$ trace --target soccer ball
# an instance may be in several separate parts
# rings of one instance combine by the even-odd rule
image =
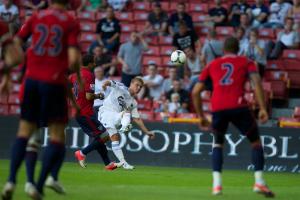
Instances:
[[[180,50],[176,50],[172,52],[171,57],[171,63],[177,65],[183,65],[186,61],[186,56],[184,52]]]

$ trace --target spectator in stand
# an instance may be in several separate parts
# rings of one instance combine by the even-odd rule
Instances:
[[[149,74],[143,77],[144,83],[144,87],[147,87],[151,99],[155,100],[159,100],[162,92],[162,84],[164,79],[158,72],[157,65],[155,64],[150,64],[149,63],[148,68],[147,73]]]
[[[187,60],[185,64],[185,70],[187,75],[188,72],[191,82],[190,83],[189,91],[191,91],[194,85],[198,80],[198,78],[204,66],[202,62],[201,61],[201,55],[197,53],[190,47],[186,48],[185,47],[184,51],[187,57]]]
[[[237,0],[236,3],[234,3],[231,5],[229,17],[230,25],[236,27],[240,25],[240,18],[241,14],[245,13],[251,16],[251,9],[249,5],[244,1],[246,0]]]
[[[211,28],[213,29],[210,29],[207,35],[207,39],[205,41],[202,49],[201,58],[201,62],[205,65],[209,63],[216,58],[222,56],[223,54],[223,43],[222,41],[217,39],[217,35],[215,29]]]
[[[267,56],[268,59],[278,59],[279,57],[282,53],[284,49],[297,49],[299,48],[300,40],[299,34],[297,31],[293,30],[294,23],[294,19],[292,18],[286,18],[285,22],[285,26],[284,30],[280,31],[277,36],[277,40],[275,44],[273,41],[269,41],[266,48]]]
[[[254,61],[258,65],[259,71],[260,76],[263,77],[266,65],[267,65],[267,57],[265,51],[265,45],[266,45],[264,41],[258,39],[258,30],[256,29],[251,29],[250,34],[249,41],[247,45],[246,45],[244,49],[242,49],[242,53],[250,59]]]
[[[290,17],[294,18],[294,29],[296,30],[300,28],[300,0],[293,0],[293,7],[291,8],[290,9],[288,13],[288,17]]]
[[[162,86],[162,94],[164,95],[169,91],[172,89],[172,84],[175,79],[176,81],[178,77],[177,76],[177,70],[175,66],[169,66],[168,71],[168,78],[166,79],[164,79]]]
[[[276,0],[276,2],[272,3],[269,8],[270,14],[268,18],[268,21],[264,25],[265,28],[284,28],[284,23],[285,19],[288,15],[288,11],[292,8],[291,4],[286,2],[283,0]]]
[[[209,17],[207,17],[206,22],[208,23],[212,23],[213,26],[226,26],[227,24],[228,12],[226,8],[222,7],[221,2],[222,4],[222,0],[215,0],[215,7],[211,8],[209,11]],[[211,24],[208,25],[211,26]]]
[[[13,4],[12,0],[3,0],[3,5],[0,5],[0,19],[8,24],[9,29],[9,33],[13,36],[20,26],[19,15],[19,10],[17,6]]]
[[[106,6],[108,5],[106,0],[81,0],[81,2],[78,8],[77,7],[77,12],[80,12],[84,10],[91,11],[99,11],[103,10],[108,7]]]
[[[252,27],[258,27],[267,22],[267,19],[269,12],[268,6],[264,5],[264,0],[256,0],[254,5],[252,5],[251,9],[252,23]]]
[[[130,37],[130,41],[127,42],[121,45],[118,54],[118,60],[122,65],[122,77],[121,81],[124,85],[128,87],[129,86],[132,79],[136,76],[141,74],[142,62],[141,64],[143,51],[147,51],[148,50],[148,46],[146,42],[143,38],[141,34],[139,34],[135,31],[133,31]]]
[[[166,12],[162,10],[161,6],[159,2],[155,2],[153,5],[153,11],[149,13],[147,22],[146,23],[144,30],[144,34],[154,36],[161,35],[159,36],[165,35],[167,34],[168,22],[168,16]]]
[[[239,27],[236,29],[236,33],[235,37],[239,40],[239,48],[240,46],[238,54],[241,55],[243,54],[243,50],[246,48],[247,48],[249,41],[249,40],[245,33],[245,29],[243,27]]]
[[[240,26],[238,27],[242,27],[245,31],[245,37],[249,37],[249,34],[251,30],[252,29],[251,24],[249,17],[249,15],[244,13],[240,15]]]
[[[113,58],[111,54],[107,53],[104,52],[104,48],[102,45],[98,45],[94,48],[93,53],[95,60],[96,67],[97,66],[101,66],[101,67],[104,71],[104,73],[106,77],[110,76],[114,76],[116,74],[116,70],[117,60],[114,58]]]
[[[97,94],[102,93],[106,93],[103,90],[102,86],[103,84],[107,79],[105,77],[104,69],[100,66],[99,66],[94,69],[95,81],[95,92],[93,93]],[[95,113],[98,113],[99,109],[99,107],[103,105],[103,100],[97,99],[95,99],[94,102],[93,108]]]
[[[172,35],[174,35],[179,32],[179,23],[180,21],[184,21],[187,26],[189,30],[194,30],[194,26],[193,24],[192,17],[188,14],[185,11],[185,4],[182,2],[177,4],[177,12],[172,14],[169,19],[169,33]]]
[[[167,100],[170,102],[171,100],[171,95],[174,93],[178,93],[180,97],[180,102],[182,109],[187,110],[188,110],[190,101],[190,97],[189,92],[182,88],[182,84],[181,84],[180,80],[174,80],[172,84],[172,88],[166,95]]]
[[[128,0],[107,0],[108,3],[114,10],[121,11],[125,9],[128,2]]]
[[[32,11],[36,11],[38,10],[47,8],[48,4],[48,1],[46,0],[25,0],[23,3],[24,8],[25,6],[26,12],[27,13],[32,13]]]
[[[106,12],[106,17],[100,20],[97,25],[97,32],[96,30],[97,36],[97,41],[94,41],[90,47],[90,51],[93,51],[93,48],[99,44],[104,46],[106,51],[113,52],[117,50],[119,46],[119,41],[121,29],[119,22],[119,20],[115,18],[114,12],[112,7],[107,7]]]
[[[187,109],[183,108],[180,102],[180,94],[176,92],[175,92],[171,94],[171,99],[170,101],[168,100],[164,102],[165,103],[161,105],[161,111],[159,112],[176,113],[188,113]]]
[[[198,41],[198,37],[194,30],[189,30],[185,22],[184,21],[180,21],[179,24],[179,32],[174,35],[173,38],[173,43],[174,49],[184,50],[185,48],[190,47],[194,50],[195,50],[197,45],[196,44],[199,40]]]

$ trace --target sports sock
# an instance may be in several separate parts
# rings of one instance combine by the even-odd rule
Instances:
[[[223,148],[221,147],[213,147],[212,156],[212,165],[213,171],[221,172],[222,171],[223,157]]]
[[[26,138],[19,137],[15,139],[15,142],[12,148],[11,160],[10,165],[10,174],[8,180],[9,182],[16,183],[16,178],[17,172],[25,156],[28,139]]]
[[[220,186],[222,186],[222,183],[221,172],[217,171],[213,171],[212,176],[213,174],[213,188]]]
[[[44,151],[44,153],[42,161],[42,166],[39,179],[37,185],[37,189],[42,195],[43,193],[43,187],[46,179],[49,173],[56,165],[60,167],[62,162],[63,162],[65,154],[65,146],[63,143],[55,142],[51,141]]]
[[[254,167],[255,171],[263,171],[264,165],[264,156],[263,147],[260,145],[256,145],[252,147],[252,160]]]
[[[124,158],[124,156],[121,148],[119,144],[119,141],[112,141],[112,150],[115,155],[121,163],[122,163],[126,162]]]
[[[63,163],[65,156],[66,149],[65,148],[61,148],[60,154],[64,154],[63,155],[59,156],[53,166],[51,170],[51,175],[55,181],[58,181],[58,175]]]
[[[38,155],[39,154],[35,151],[27,151],[26,153],[25,160],[26,166],[27,182],[33,183],[34,185],[34,175],[36,163]]]
[[[81,150],[81,153],[85,155],[85,156],[92,151],[97,149],[99,146],[100,145],[98,141],[97,140],[93,140],[90,144]]]
[[[265,185],[265,182],[263,178],[263,172],[261,171],[256,171],[254,172],[255,182],[256,184]]]
[[[111,161],[110,160],[108,156],[108,152],[106,146],[106,145],[99,141],[100,145],[98,146],[97,151],[101,157],[105,165],[109,165]]]

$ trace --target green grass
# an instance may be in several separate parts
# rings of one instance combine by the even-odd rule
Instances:
[[[215,197],[211,195],[211,175],[210,170],[197,169],[177,168],[137,166],[135,170],[131,171],[127,171],[120,169],[111,172],[103,170],[103,166],[94,164],[89,164],[87,169],[81,169],[76,163],[65,163],[61,172],[60,178],[68,194],[64,196],[57,195],[52,191],[45,189],[46,200],[60,200],[64,199],[77,200],[192,200],[196,199],[203,200],[215,199],[234,200],[253,200],[266,199],[262,196],[252,192],[253,176],[251,172],[237,171],[224,171],[223,178],[224,195]],[[276,194],[276,199],[287,200],[298,200],[300,197],[300,174],[276,173],[268,173],[264,175],[269,184]],[[18,178],[19,181],[14,200],[20,200],[28,199],[23,192],[25,177],[24,167],[22,168]],[[0,160],[0,186],[4,185],[8,170],[8,161]]]

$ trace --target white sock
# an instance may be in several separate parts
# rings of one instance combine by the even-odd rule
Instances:
[[[80,151],[80,155],[85,157],[87,155],[83,154],[83,153],[80,149],[79,153]]]
[[[131,122],[131,116],[129,112],[125,112],[122,117],[121,120],[121,122],[122,128],[126,128]]]
[[[124,156],[121,148],[119,144],[119,141],[112,141],[112,150],[115,155],[118,159],[119,161],[123,163],[126,162],[124,158]]]
[[[265,182],[263,178],[263,171],[255,171],[254,174],[255,179],[255,183],[262,185],[265,185]]]
[[[220,186],[222,186],[222,183],[221,172],[215,171],[214,170],[212,174],[213,176],[213,188]]]

